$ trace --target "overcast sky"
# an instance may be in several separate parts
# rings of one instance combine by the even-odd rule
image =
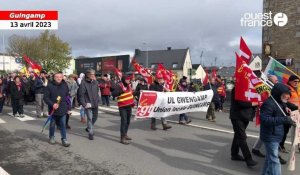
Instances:
[[[217,57],[217,65],[234,65],[235,59],[234,52],[239,48],[239,37],[243,36],[253,52],[256,53],[261,52],[261,28],[257,27],[241,27],[240,20],[244,13],[249,12],[262,12],[262,0],[155,0],[47,0],[0,0],[0,10],[59,10],[59,28],[57,32],[61,39],[70,43],[72,50],[72,56],[75,57],[82,55],[87,56],[98,56],[118,54],[133,54],[135,47],[144,50],[160,50],[165,49],[170,46],[175,49],[182,48],[190,48],[193,63],[200,63],[200,55],[203,50],[203,61],[207,66],[214,65],[214,58]],[[6,45],[9,35],[15,34],[29,36],[36,35],[41,31],[6,31],[0,31],[4,36]]]

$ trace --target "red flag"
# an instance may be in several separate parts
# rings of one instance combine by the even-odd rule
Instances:
[[[206,69],[205,72],[206,73],[205,77],[202,81],[203,86],[207,85],[208,81],[209,83],[208,73]]]
[[[33,69],[35,73],[40,72],[42,69],[42,67],[38,64],[29,58],[25,55],[23,57],[26,63]]]
[[[251,83],[250,83],[248,75],[248,72],[245,71],[244,67],[248,65],[243,61],[244,60],[237,55],[239,54],[236,54],[236,70],[235,74],[236,78],[235,87],[235,99],[238,100],[250,102],[257,102],[261,99],[260,98],[259,94],[256,93],[256,91]]]
[[[119,79],[120,81],[123,75],[122,73],[118,68],[114,67],[115,72],[116,74]]]
[[[217,77],[217,73],[216,68],[213,68],[212,71],[212,78],[216,79]]]
[[[250,62],[252,57],[252,53],[251,51],[242,37],[240,39],[240,56],[248,65]]]
[[[135,70],[139,72],[139,74],[140,74],[146,79],[148,84],[151,84],[152,83],[152,79],[153,79],[151,74],[141,65],[138,63],[137,62],[135,58],[133,58],[131,62],[131,63],[135,69]]]
[[[166,70],[164,66],[162,64],[158,64],[158,66],[157,73],[158,71],[161,75],[162,73],[163,78],[166,82],[167,87],[166,85],[166,87],[171,91],[174,89],[175,81],[176,77],[174,73],[170,70]]]

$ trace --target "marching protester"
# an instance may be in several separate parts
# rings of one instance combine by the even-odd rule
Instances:
[[[41,74],[37,77],[36,78],[34,84],[35,95],[36,105],[36,110],[37,118],[48,117],[47,112],[47,107],[44,100],[43,101],[44,94],[44,90],[48,83],[48,81],[46,77],[47,73],[45,70],[43,70],[39,73]]]
[[[197,92],[197,90],[194,83],[192,81],[188,87],[188,91],[191,92]]]
[[[248,167],[250,167],[254,166],[258,163],[252,159],[252,156],[247,143],[247,139],[246,130],[250,121],[253,121],[255,114],[256,106],[259,104],[256,102],[248,102],[240,101],[235,99],[235,88],[237,87],[234,87],[231,92],[231,100],[230,117],[234,132],[234,135],[231,148],[231,160],[238,161],[245,161]],[[241,149],[243,155],[242,157],[239,153],[239,149]]]
[[[134,107],[134,99],[132,90],[130,86],[130,76],[125,77],[123,76],[120,83],[118,84],[113,92],[113,96],[117,97],[118,104],[120,116],[121,118],[121,123],[120,130],[121,138],[120,142],[125,145],[129,144],[128,140],[132,140],[127,134],[130,123],[131,118],[132,114],[132,107]]]
[[[2,112],[5,101],[6,94],[5,93],[5,88],[6,88],[2,78],[0,78],[0,114],[2,114]]]
[[[213,90],[213,94],[214,94],[211,102],[207,112],[206,117],[207,120],[212,122],[216,122],[215,110],[215,106],[219,104],[220,103],[220,99],[219,95],[217,91],[217,88],[215,80],[213,77],[210,77],[210,81],[205,87],[204,85],[204,90],[211,90],[209,89]]]
[[[88,136],[89,140],[94,140],[94,131],[93,127],[98,117],[98,109],[99,97],[98,92],[99,90],[98,83],[96,80],[95,74],[95,70],[89,68],[86,72],[85,78],[81,80],[81,83],[78,92],[78,98],[79,104],[83,106],[85,110],[85,113],[87,117],[87,126],[86,130],[89,134]]]
[[[284,136],[284,125],[286,124],[295,126],[297,124],[289,117],[291,116],[286,116],[290,110],[287,111],[287,102],[291,95],[289,88],[285,84],[278,83],[274,85],[271,91],[271,96],[262,104],[260,114],[260,122],[261,120],[260,129],[260,138],[263,142],[265,146],[266,153],[266,157],[262,174],[265,175],[271,174],[274,175],[281,175],[281,167],[278,154],[278,150],[279,144],[282,140]]]
[[[224,80],[222,80],[220,75],[217,75],[216,81],[217,91],[219,95],[220,100],[219,101],[218,105],[216,105],[216,111],[222,112],[223,110],[223,104],[225,101],[226,95],[226,91],[225,84]]]
[[[10,73],[9,77],[7,78],[6,85],[6,94],[7,106],[10,106],[11,104],[11,94],[10,89],[11,91],[11,86],[14,82],[14,78],[16,77],[16,73]]]
[[[116,78],[115,77],[111,77],[110,82],[111,86],[110,90],[112,91],[110,92],[114,91],[115,87],[116,89],[117,83]],[[116,97],[112,96],[112,100],[115,100],[115,98]]]
[[[74,98],[76,97],[78,88],[79,88],[74,78],[76,77],[72,74],[70,75],[69,76],[69,77],[67,81],[67,84],[69,89],[69,93],[71,98],[70,100],[71,104],[70,103],[72,109],[73,107]]]
[[[179,83],[176,90],[178,92],[188,92],[188,88],[186,79],[182,78]],[[190,120],[189,117],[184,113],[183,113],[179,115],[179,124],[188,124],[191,122],[191,118]]]
[[[134,94],[136,101],[137,99],[137,103],[139,102],[140,94],[142,90],[146,90],[150,89],[148,87],[147,81],[143,78],[140,78],[139,81],[140,81],[136,87]]]
[[[298,87],[300,79],[299,77],[295,75],[291,75],[288,80],[287,85],[288,86],[291,93],[290,97],[288,101],[288,102],[293,104],[300,108],[300,93],[298,89]],[[284,135],[282,141],[281,141],[279,146],[279,150],[284,153],[288,153],[289,152],[285,147],[285,141],[287,137],[287,135],[291,126],[292,125],[286,124],[284,124]]]
[[[86,123],[85,110],[83,106],[81,104],[79,108],[80,108],[80,113],[81,121],[82,123]],[[82,72],[79,76],[79,79],[78,77],[77,82],[77,83],[79,87],[81,83],[85,76],[84,72],[83,74]],[[77,97],[76,95],[77,99],[78,104],[79,102],[78,94],[79,95],[78,91],[77,90]]]
[[[108,75],[106,74],[105,73],[101,82],[100,80],[99,86],[101,91],[101,95],[102,105],[110,106],[109,98],[111,94],[110,87],[111,89],[111,84],[108,78]]]
[[[150,85],[149,90],[161,92],[169,92],[169,91],[165,86],[165,82],[161,74],[157,74],[156,77],[156,79],[152,85]],[[173,127],[169,125],[168,125],[166,120],[165,118],[161,118],[162,126],[163,126],[163,130],[167,130]],[[156,126],[156,118],[151,118],[151,128],[152,130],[156,130],[157,129]]]
[[[263,142],[259,137],[253,146],[252,151],[253,155],[257,155],[256,156],[264,158],[265,156],[260,150],[263,145]],[[268,79],[267,83],[271,86],[274,86],[277,82],[278,84],[278,78],[274,75],[268,75]],[[279,155],[279,159],[281,164],[285,164],[288,162],[285,160]],[[289,105],[289,103],[286,104]]]
[[[19,75],[14,78],[14,82],[10,85],[11,101],[13,112],[13,117],[19,117],[23,118],[24,116],[23,107],[24,101],[25,89],[21,82]]]
[[[50,120],[49,137],[49,142],[50,144],[54,144],[56,143],[54,138],[55,128],[56,123],[59,124],[59,128],[61,133],[61,138],[62,144],[65,148],[70,146],[70,144],[67,140],[66,133],[66,115],[68,110],[67,105],[67,97],[69,94],[68,86],[67,85],[63,80],[63,74],[60,72],[58,72],[54,74],[54,80],[48,84],[44,90],[44,100],[48,106],[50,111],[54,110],[51,121]],[[59,104],[57,100],[59,96],[61,99]]]

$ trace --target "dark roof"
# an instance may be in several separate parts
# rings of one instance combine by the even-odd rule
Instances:
[[[233,77],[235,72],[235,67],[233,66],[229,67],[223,67],[218,70],[217,73],[219,75],[222,77]]]
[[[200,64],[192,64],[192,69],[193,69],[197,70]]]
[[[162,63],[166,69],[183,69],[184,62],[187,54],[188,48],[186,49],[170,49],[170,48],[167,50],[160,50],[146,51],[142,51],[138,49],[135,50],[135,58],[139,64],[141,64],[145,67],[146,67],[146,63],[147,53],[148,55],[148,67],[151,67],[152,64],[155,64]],[[177,68],[173,68],[173,63],[177,63]]]

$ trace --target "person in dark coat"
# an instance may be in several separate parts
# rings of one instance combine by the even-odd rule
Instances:
[[[78,91],[78,96],[79,104],[83,106],[85,109],[85,113],[87,117],[87,126],[86,131],[89,132],[89,138],[90,140],[94,140],[94,135],[93,126],[95,123],[98,117],[98,109],[99,97],[98,92],[99,90],[98,83],[95,76],[95,70],[91,69],[87,69],[85,79],[82,80]]]
[[[14,82],[12,82],[10,86],[11,98],[12,105],[13,111],[13,116],[16,117],[20,117],[22,118],[24,117],[23,110],[24,101],[25,89],[21,82],[19,75],[14,78]],[[18,115],[19,113],[19,116]]]
[[[163,78],[162,75],[158,74],[156,75],[156,79],[152,85],[150,85],[149,90],[154,91],[163,92],[167,92],[170,91],[166,88],[165,87],[165,83]],[[168,125],[166,120],[165,118],[161,118],[162,125],[164,130],[166,130],[172,128],[172,126]],[[156,126],[156,118],[151,118],[151,128],[152,130],[156,130],[157,129]]]
[[[47,72],[44,70],[42,70],[39,76],[35,78],[34,85],[35,94],[36,106],[36,110],[37,118],[41,118],[43,117],[47,118],[48,117],[47,112],[47,107],[44,100],[43,101],[44,94],[44,90],[48,83],[48,81],[47,76],[46,78]]]
[[[180,78],[180,81],[176,89],[177,92],[188,92],[189,90],[186,79],[182,78],[181,80]],[[191,118],[190,120],[189,117],[185,114],[187,113],[183,113],[179,115],[179,124],[188,124],[191,122]]]
[[[50,111],[54,110],[51,121],[50,120],[49,137],[49,143],[51,144],[55,144],[54,136],[56,123],[59,123],[59,129],[60,127],[62,145],[66,147],[70,147],[70,143],[67,141],[66,134],[66,116],[68,109],[67,101],[67,97],[69,94],[68,86],[67,85],[63,80],[63,74],[60,72],[54,74],[54,78],[53,82],[50,82],[44,90],[44,96],[43,100],[45,101],[48,106]],[[60,97],[61,98],[59,104],[58,101],[58,97]]]
[[[210,81],[205,87],[204,85],[204,90],[211,90],[209,89],[213,90],[213,97],[209,107],[206,115],[206,119],[209,121],[214,122],[216,121],[215,112],[215,106],[220,103],[220,99],[219,95],[217,91],[217,87],[216,84],[215,79],[211,77],[210,80]]]
[[[252,156],[247,143],[246,138],[247,140],[246,130],[249,123],[249,121],[253,121],[253,119],[255,116],[256,108],[258,104],[257,102],[247,102],[236,100],[235,99],[235,90],[236,86],[232,89],[231,96],[231,100],[230,117],[234,132],[234,135],[231,148],[231,159],[235,161],[245,161],[247,165],[247,166],[251,167],[256,165],[258,163],[252,159]],[[243,156],[239,155],[239,149],[241,149]]]
[[[2,112],[5,100],[6,95],[5,88],[6,88],[2,78],[0,78],[0,114],[2,114]]]
[[[140,82],[136,87],[134,94],[134,95],[136,99],[138,103],[139,101],[140,94],[142,90],[149,90],[149,88],[147,82],[144,78],[140,78],[139,80]]]
[[[284,136],[284,125],[287,124],[291,125],[296,126],[296,124],[291,118],[288,114],[292,110],[287,110],[287,104],[290,97],[291,93],[289,89],[286,85],[280,83],[276,83],[272,89],[271,94],[272,96],[270,97],[262,104],[260,112],[260,138],[263,142],[265,146],[266,153],[266,157],[262,175],[273,174],[281,174],[281,167],[278,155],[278,150],[279,144]]]

